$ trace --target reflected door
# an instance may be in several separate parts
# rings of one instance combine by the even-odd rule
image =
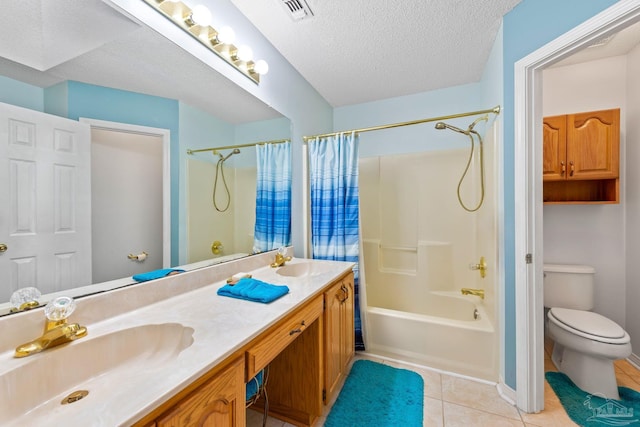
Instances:
[[[0,301],[7,301],[13,291],[21,287],[34,286],[45,294],[91,283],[91,231],[90,162],[90,134],[89,125],[43,113],[6,104],[0,104],[0,201],[0,242],[6,245],[7,251],[0,253]]]

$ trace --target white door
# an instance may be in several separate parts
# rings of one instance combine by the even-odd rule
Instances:
[[[6,301],[16,289],[29,286],[37,287],[43,294],[91,284],[91,210],[90,183],[90,130],[87,124],[7,104],[0,103],[0,207],[0,243],[6,244],[6,251],[0,253],[0,301]]]
[[[91,132],[92,179],[93,267],[93,283],[99,283],[116,278],[129,277],[138,273],[163,268],[163,140],[161,136],[92,127]],[[136,255],[147,252],[146,259],[141,262],[129,259],[128,254]]]

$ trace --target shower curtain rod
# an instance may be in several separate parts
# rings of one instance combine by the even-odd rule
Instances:
[[[501,110],[501,106],[497,106],[491,109],[449,115],[424,119],[391,124],[382,125],[366,128],[356,129],[345,131],[335,132],[310,136],[303,136],[304,143],[312,139],[324,137],[335,136],[344,133],[349,133],[354,132],[359,133],[393,128],[425,123],[429,122],[446,120],[489,113],[499,114]]]
[[[226,146],[209,148],[193,150],[187,148],[187,154],[191,155],[195,153],[207,151],[213,151],[214,153],[220,150],[240,148],[256,146],[256,145],[275,144],[290,142],[290,139],[280,139],[278,140],[262,141],[258,142],[242,144]]]

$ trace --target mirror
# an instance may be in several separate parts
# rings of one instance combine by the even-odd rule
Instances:
[[[189,238],[190,216],[187,198],[211,200],[211,188],[189,182],[190,163],[200,163],[204,170],[198,179],[212,184],[217,157],[208,152],[189,157],[187,150],[289,138],[291,121],[156,32],[120,13],[100,0],[85,0],[80,8],[73,2],[60,2],[11,0],[3,4],[4,11],[0,19],[0,37],[7,42],[0,46],[0,102],[77,120],[81,117],[169,130],[170,144],[171,244],[171,267],[194,262],[189,268],[199,267],[252,252],[237,242],[250,240],[252,215],[249,185],[238,170],[255,164],[255,148],[245,148],[228,160],[225,166],[234,214],[234,227],[226,227],[224,235],[215,234],[196,244]],[[97,284],[78,283],[78,290],[63,293],[78,296],[99,292],[132,283],[131,277],[117,276],[113,281]],[[210,252],[215,241],[221,241],[222,249],[217,255]],[[6,295],[0,302],[0,315],[8,311]],[[241,230],[241,238],[226,232],[233,228]],[[200,248],[201,253],[188,249],[190,244]],[[79,23],[91,23],[89,30]],[[232,191],[241,187],[240,194]]]

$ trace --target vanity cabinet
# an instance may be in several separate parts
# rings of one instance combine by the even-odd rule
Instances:
[[[241,357],[206,382],[156,420],[155,425],[159,427],[174,427],[195,426],[204,427],[245,426],[245,406],[244,359]]]
[[[348,372],[348,366],[354,354],[354,274],[350,273],[343,278],[334,283],[324,295],[325,305],[324,319],[325,327],[325,384],[324,403],[329,403],[340,387]]]
[[[548,203],[619,203],[619,169],[620,109],[605,110],[547,117],[543,121],[543,202]]]

